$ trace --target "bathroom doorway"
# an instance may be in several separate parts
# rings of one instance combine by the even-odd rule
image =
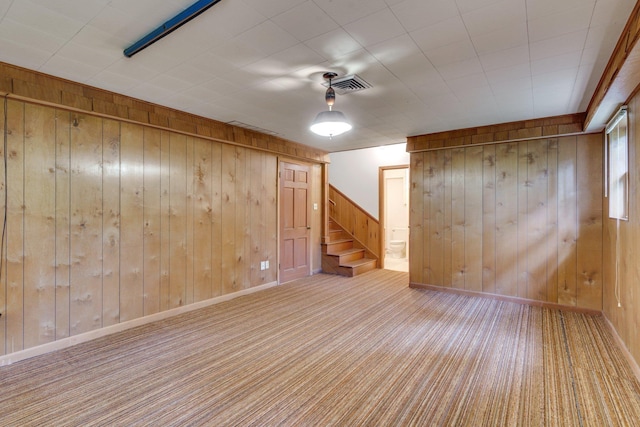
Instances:
[[[409,228],[409,165],[379,167],[379,177],[380,223],[382,228],[381,243],[381,266],[386,269],[408,272]]]

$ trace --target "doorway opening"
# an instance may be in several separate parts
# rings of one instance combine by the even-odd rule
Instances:
[[[409,246],[409,168],[407,164],[397,166],[385,166],[379,168],[380,214],[380,221],[382,229],[381,244],[381,266],[386,269],[408,272]]]

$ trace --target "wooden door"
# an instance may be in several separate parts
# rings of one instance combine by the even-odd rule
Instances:
[[[310,275],[310,222],[309,199],[310,194],[309,179],[309,167],[304,165],[280,162],[280,192],[281,196],[280,207],[280,283]]]

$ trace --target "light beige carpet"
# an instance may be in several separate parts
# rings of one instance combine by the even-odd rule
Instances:
[[[525,425],[592,426],[640,425],[640,387],[608,332],[602,318],[485,299],[408,288],[407,273],[379,270],[354,278],[319,275],[39,357],[0,368],[0,426],[65,426],[69,425],[236,426],[404,426],[408,425],[507,426]]]

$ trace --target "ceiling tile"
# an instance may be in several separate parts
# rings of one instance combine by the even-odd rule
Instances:
[[[87,84],[100,88],[118,93],[126,92],[137,85],[144,82],[144,80],[133,78],[125,74],[111,71],[109,69],[105,69],[88,80]]]
[[[572,87],[578,71],[578,67],[574,67],[576,68],[564,69],[542,74],[534,75],[532,77],[533,88],[534,90],[546,87]]]
[[[338,28],[325,34],[306,41],[305,44],[321,55],[326,59],[334,59],[358,50],[362,49],[362,45],[358,42],[342,28]]]
[[[489,79],[489,81],[494,97],[502,97],[515,96],[519,94],[531,95],[532,85],[531,77],[522,77],[524,78],[511,79],[504,81],[496,81]]]
[[[244,67],[243,68],[253,73],[265,76],[280,76],[285,73],[289,73],[315,65],[325,62],[325,59],[308,47],[302,44],[298,44],[290,48],[286,49],[260,61],[254,62]]]
[[[585,30],[589,28],[592,15],[592,10],[580,5],[580,6],[550,15],[535,19],[529,20],[528,25],[528,29],[530,40],[534,42],[559,36],[564,34],[573,33],[580,30]]]
[[[232,72],[239,68],[218,56],[210,52],[208,52],[184,62],[179,65],[185,65],[192,66],[200,71],[209,75],[211,79],[216,78],[218,76]],[[172,72],[169,69],[168,72]]]
[[[149,84],[160,87],[168,91],[175,92],[181,92],[191,87],[195,84],[182,76],[173,76],[165,74],[161,74],[149,80],[148,83]]]
[[[359,74],[367,81],[373,84],[374,76],[379,76],[382,80],[391,74],[379,62],[372,54],[365,49],[361,49],[347,54],[327,62],[331,66],[330,70],[336,71],[339,75]]]
[[[252,8],[257,12],[268,18],[271,18],[289,10],[303,3],[308,0],[271,0],[267,1],[263,0],[242,0],[246,5]]]
[[[221,1],[201,15],[197,19],[201,18],[208,26],[226,34],[230,37],[235,37],[267,20],[265,16],[242,0],[235,0],[231,1]]]
[[[479,58],[485,71],[487,71],[524,64],[529,64],[530,60],[529,51],[529,46],[526,44],[509,49],[480,55]]]
[[[82,22],[87,22],[99,14],[102,9],[110,3],[110,0],[83,0],[82,7],[78,7],[78,4],[76,0],[58,0],[54,1],[48,0],[30,0],[35,4],[41,7],[49,9],[72,19]],[[4,14],[1,5],[0,7],[0,15]],[[3,1],[8,4],[14,2],[10,0]]]
[[[573,51],[575,52],[570,52],[560,55],[536,60],[531,62],[531,71],[532,75],[539,75],[570,68],[573,69],[577,68],[580,64],[582,56],[582,51]]]
[[[472,41],[479,55],[499,51],[501,51],[519,46],[526,45],[528,42],[527,30],[526,25],[519,23],[513,23],[515,24],[505,26],[493,31],[472,37]]]
[[[475,50],[470,40],[463,40],[449,45],[427,51],[425,53],[428,59],[438,68],[445,65],[470,59],[477,57]]]
[[[483,71],[482,65],[477,57],[472,57],[472,58],[465,60],[444,65],[437,68],[441,76],[447,81],[474,74],[482,73]]]
[[[272,21],[301,41],[305,41],[321,35],[338,28],[338,24],[332,19],[321,9],[311,1],[307,1],[295,7],[272,18]]]
[[[382,0],[353,0],[345,1],[323,0],[315,0],[313,1],[339,24],[344,25],[355,21],[374,13],[387,8],[387,4]]]
[[[239,35],[236,40],[246,46],[251,46],[251,48],[267,57],[277,52],[284,50],[297,44],[298,40],[271,21],[265,21]]]
[[[585,95],[591,93],[595,89],[589,87],[590,83],[591,71],[590,67],[581,67],[578,71],[574,84],[569,107],[574,111],[585,111],[587,106],[586,104],[582,108],[582,104],[585,99],[588,104],[591,95]]]
[[[106,33],[115,34],[117,38],[126,42],[119,48],[123,49],[143,36],[153,29],[153,23],[148,23],[141,27],[132,22],[132,15],[128,15],[124,12],[108,5],[94,18],[90,21],[90,25]]]
[[[529,63],[524,63],[516,65],[492,70],[485,73],[488,81],[493,87],[504,85],[511,81],[518,81],[523,80],[529,82],[529,88],[531,85],[531,67]]]
[[[556,0],[526,0],[527,12],[527,16],[529,20],[533,20],[539,18],[559,13],[581,5],[587,9],[592,10],[595,2],[595,0],[564,0],[560,1]]]
[[[245,90],[250,90],[250,87],[264,82],[270,79],[270,76],[265,76],[257,74],[245,69],[236,69],[228,73],[221,73],[218,77],[226,83],[233,83],[235,86],[243,88]]]
[[[60,49],[59,49],[55,57],[61,60],[69,60],[89,64],[95,68],[102,69],[109,66],[123,57],[119,53],[114,54],[113,50],[101,49],[84,45],[74,42],[69,42]]]
[[[501,2],[501,0],[454,0],[461,13],[467,13],[474,10],[479,9],[486,8]],[[523,0],[513,0],[519,2],[525,1]]]
[[[127,43],[125,39],[119,37],[118,34],[113,34],[100,29],[91,25],[85,25],[79,32],[75,34],[71,41],[74,44],[80,45],[92,50],[96,51],[103,55],[119,59],[123,53],[122,52]]]
[[[390,10],[386,8],[382,10],[350,23],[344,26],[345,30],[357,41],[364,47],[378,43],[398,36],[405,33],[405,30]]]
[[[6,39],[2,41],[2,49],[0,49],[0,61],[32,69],[37,70],[48,60],[51,58],[51,52],[39,49],[36,44],[22,44],[14,42],[13,40]],[[3,24],[0,24],[0,40],[2,37],[2,30]]]
[[[392,73],[411,87],[423,86],[435,77],[438,77],[438,73],[434,66],[432,65],[413,41],[407,33],[401,36],[375,45],[368,48],[368,51],[384,66]]]
[[[451,45],[458,42],[469,40],[469,35],[460,16],[458,16],[428,26],[410,33],[415,42],[424,52],[442,47]]]
[[[255,49],[251,44],[237,39],[228,41],[224,44],[214,48],[205,53],[210,60],[213,56],[214,57],[236,67],[242,67],[254,62],[261,60],[269,56],[268,55]]]
[[[531,43],[530,46],[530,56],[532,61],[555,56],[583,49],[585,43],[587,32],[587,30],[583,30]]]
[[[636,0],[596,0],[593,16],[590,25],[591,26],[612,26],[619,29],[625,25],[626,19],[629,15],[636,4]]]
[[[455,79],[447,80],[447,84],[451,89],[453,93],[460,94],[469,93],[475,91],[482,90],[482,91],[490,89],[489,84],[484,73],[478,73],[470,75]]]
[[[401,0],[390,7],[390,8],[408,33],[430,25],[458,16],[459,13],[455,3],[450,0]]]
[[[13,0],[0,0],[0,22],[2,19],[6,14],[6,13],[13,2]]]
[[[5,18],[29,27],[36,28],[41,32],[45,33],[57,38],[68,38],[72,36],[82,28],[83,22],[76,20],[52,10],[33,3],[29,1],[14,1],[7,12]]]
[[[192,63],[183,63],[166,71],[164,74],[166,76],[177,78],[190,82],[193,85],[198,85],[211,80],[215,77],[211,73],[200,68],[196,66]]]
[[[0,39],[9,40],[13,42],[17,45],[34,46],[40,51],[47,52],[51,55],[57,51],[65,43],[65,39],[46,32],[41,31],[36,27],[26,25],[8,18],[4,18],[0,24]]]
[[[521,0],[503,0],[478,8],[461,15],[469,34],[473,37],[493,32],[500,28],[506,27],[521,26],[526,30],[526,19],[527,21],[525,2]]]
[[[429,103],[435,97],[451,94],[451,90],[444,80],[442,78],[438,79],[432,79],[428,84],[421,87],[416,88],[412,88],[417,97],[424,102]]]

